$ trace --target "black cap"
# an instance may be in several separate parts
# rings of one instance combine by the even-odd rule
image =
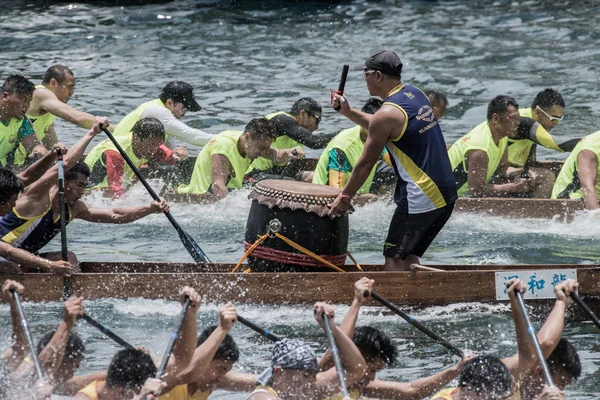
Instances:
[[[164,102],[166,99],[170,99],[176,103],[183,103],[186,109],[192,112],[196,112],[201,110],[201,107],[195,99],[192,86],[182,81],[172,81],[167,84],[162,90],[160,97]]]
[[[403,65],[399,57],[395,52],[388,50],[378,50],[370,55],[365,62],[355,65],[355,70],[359,70],[372,69],[380,71],[384,74],[393,76],[397,76],[401,75],[402,67]]]

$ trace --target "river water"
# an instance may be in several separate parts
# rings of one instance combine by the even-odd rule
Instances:
[[[552,132],[567,140],[594,132],[600,112],[600,96],[597,85],[600,29],[596,22],[600,4],[595,1],[344,1],[335,3],[271,1],[182,1],[144,6],[108,6],[116,2],[66,3],[4,0],[0,22],[0,76],[20,71],[38,83],[47,67],[58,62],[70,66],[79,81],[70,105],[117,121],[142,102],[156,97],[166,82],[177,79],[192,83],[203,111],[184,117],[187,124],[214,133],[243,126],[250,118],[286,109],[299,97],[312,96],[324,105],[321,132],[337,131],[352,125],[327,106],[330,88],[336,88],[342,64],[361,62],[373,49],[388,48],[398,52],[404,64],[403,81],[422,87],[445,91],[451,104],[441,125],[450,144],[484,119],[487,102],[497,94],[513,95],[521,105],[528,106],[537,92],[551,86],[562,92],[567,104],[564,122]],[[430,263],[589,263],[598,261],[599,224],[581,215],[572,223],[527,219],[518,220],[455,214],[423,259]],[[164,216],[156,215],[129,225],[105,227],[78,221],[69,225],[69,246],[82,260],[129,261],[190,261]],[[488,306],[470,304],[419,310],[416,315],[451,339],[478,352],[508,355],[515,351],[513,324],[504,305]],[[214,261],[236,262],[243,253],[244,226],[250,205],[245,189],[214,205],[173,205],[173,215]],[[86,302],[89,313],[103,320],[126,338],[161,354],[178,313],[178,306],[171,302],[140,300],[107,300]],[[398,365],[383,372],[381,377],[406,381],[433,373],[455,361],[440,346],[435,346],[405,324],[372,308],[363,313],[358,323],[382,327],[400,347]],[[360,262],[381,262],[382,245],[394,206],[383,202],[358,209],[351,217],[350,249]],[[244,315],[287,336],[306,338],[322,351],[325,341],[306,307],[263,307],[240,305]],[[564,335],[574,341],[583,363],[583,378],[567,390],[568,398],[600,398],[600,349],[594,328],[588,323],[570,323]],[[268,363],[270,345],[239,326],[232,332],[243,353],[238,369],[258,371]],[[88,346],[82,372],[105,369],[116,348],[88,326],[77,328]],[[55,326],[61,315],[61,304],[26,304],[35,336]],[[361,73],[350,74],[345,92],[356,107],[369,98]],[[61,140],[71,145],[84,131],[58,120],[56,129]],[[199,327],[216,322],[216,305],[208,305],[200,311]],[[142,191],[136,191],[121,203],[136,204],[150,200]],[[2,337],[8,337],[8,313],[1,307]],[[564,159],[567,155],[538,150],[541,159]],[[111,202],[93,195],[87,199],[97,206],[109,206]],[[240,395],[220,393],[215,398],[244,398]],[[47,250],[58,250],[59,241],[52,241]],[[336,308],[344,316],[346,307]]]

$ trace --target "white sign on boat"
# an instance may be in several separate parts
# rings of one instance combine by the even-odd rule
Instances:
[[[524,299],[554,299],[555,295],[554,290],[555,286],[568,279],[572,279],[577,280],[577,269],[556,269],[554,270],[504,271],[495,272],[496,300],[508,300],[507,289],[506,285],[511,279],[516,278],[520,279],[526,284],[527,288]]]

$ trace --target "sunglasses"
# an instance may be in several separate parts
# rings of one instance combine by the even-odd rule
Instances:
[[[318,124],[321,122],[322,116],[319,115],[319,116],[312,114],[306,111],[305,111],[307,115],[308,115],[313,118],[317,121],[317,125]]]
[[[363,73],[366,78],[369,75],[371,75],[377,72],[377,70],[364,70]]]
[[[542,107],[536,106],[536,110],[537,109],[543,113],[549,120],[553,122],[555,121],[559,122],[563,120],[564,116],[564,115],[557,117],[550,115],[541,108]]]

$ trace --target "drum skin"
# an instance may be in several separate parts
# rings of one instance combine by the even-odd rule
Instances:
[[[340,190],[325,186],[299,182],[266,180],[258,183],[249,197],[253,199],[246,226],[245,241],[251,245],[261,236],[267,233],[270,222],[276,219],[281,223],[280,234],[318,255],[334,256],[345,255],[347,251],[349,230],[348,215],[331,219],[327,214],[328,209],[326,204],[331,203]],[[298,272],[331,271],[327,266],[315,267],[295,264],[291,262],[274,261],[256,257],[250,255],[247,260],[253,271],[270,272]],[[279,238],[270,237],[261,243],[260,247],[283,251],[290,253],[300,253]]]

